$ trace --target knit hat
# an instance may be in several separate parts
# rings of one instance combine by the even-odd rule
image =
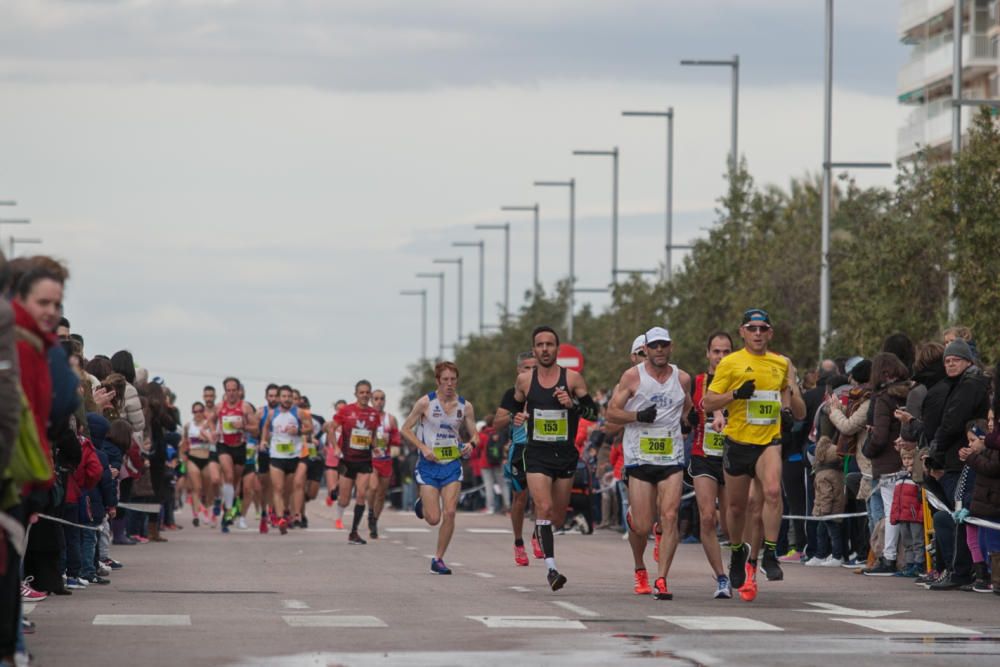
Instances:
[[[871,360],[862,359],[854,364],[849,373],[849,375],[853,380],[859,384],[867,383],[870,379],[872,364]]]
[[[964,339],[957,338],[947,345],[944,351],[944,357],[955,356],[966,360],[973,364],[974,362],[972,352],[968,344]]]

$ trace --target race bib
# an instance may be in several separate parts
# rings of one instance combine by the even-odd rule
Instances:
[[[275,452],[281,455],[295,455],[295,446],[293,442],[289,441],[290,442],[277,442],[274,444]]]
[[[567,410],[545,410],[535,409],[533,415],[534,419],[533,440],[541,442],[563,442],[568,440],[568,423]]]
[[[444,433],[436,436],[433,448],[435,458],[441,463],[447,463],[458,459],[462,453],[453,434],[449,433]]]
[[[665,462],[674,458],[674,440],[673,435],[668,429],[662,428],[656,429],[650,428],[648,429],[641,429],[639,433],[639,441],[640,451],[644,458],[651,459],[659,463]]]
[[[377,447],[384,449],[387,443],[387,440],[385,430],[382,426],[379,426],[376,431],[375,439]]]
[[[310,443],[306,449],[306,455],[311,458],[315,458],[318,456],[318,452],[317,447],[314,443]]]
[[[703,449],[706,456],[720,457],[723,455],[724,439],[724,435],[712,430],[707,430],[704,432],[703,445]]]
[[[756,425],[773,425],[778,423],[781,409],[780,392],[776,391],[766,391],[758,390],[747,400],[746,417],[747,424]]]
[[[221,418],[222,432],[225,435],[235,435],[240,433],[242,425],[242,417],[238,415],[226,415]]]
[[[367,450],[370,448],[372,441],[372,432],[368,429],[360,427],[356,427],[351,430],[349,445],[350,448],[356,450]]]

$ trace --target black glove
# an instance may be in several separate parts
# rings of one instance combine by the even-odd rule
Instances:
[[[755,381],[752,379],[743,383],[740,388],[734,391],[734,399],[747,400],[752,396],[755,390]]]
[[[648,407],[636,412],[636,421],[643,423],[654,423],[657,413],[657,408],[654,404]]]

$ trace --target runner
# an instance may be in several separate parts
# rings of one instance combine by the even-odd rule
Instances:
[[[262,446],[269,446],[269,471],[273,493],[273,504],[277,519],[275,523],[283,536],[287,533],[289,522],[285,516],[286,508],[286,487],[290,487],[298,464],[298,455],[301,449],[301,432],[302,424],[298,414],[298,407],[293,405],[293,396],[291,386],[284,385],[279,388],[279,406],[271,412],[265,421],[261,439]]]
[[[204,513],[207,519],[208,510],[204,503],[203,494],[204,489],[214,488],[218,483],[218,478],[212,480],[211,457],[211,452],[214,448],[215,434],[212,429],[212,425],[206,417],[205,403],[195,402],[192,407],[192,420],[183,426],[180,451],[182,460],[184,460],[191,489],[190,495],[193,515],[192,523],[196,528],[200,522],[199,514]]]
[[[706,355],[708,362],[708,372],[697,375],[694,382],[693,401],[697,418],[688,471],[693,481],[700,519],[700,539],[707,558],[716,578],[715,598],[732,598],[732,592],[729,579],[724,572],[716,525],[721,525],[723,534],[727,533],[726,510],[726,488],[722,462],[724,437],[722,433],[726,423],[723,411],[708,413],[702,408],[702,399],[713,378],[719,362],[733,350],[732,338],[727,332],[719,330],[709,334]]]
[[[260,515],[258,519],[260,533],[264,534],[268,533],[269,518],[268,511],[269,502],[272,497],[272,488],[270,474],[270,453],[267,445],[263,438],[264,427],[279,407],[279,388],[278,384],[270,383],[265,390],[265,403],[257,412],[255,417],[261,436],[259,440],[257,456],[256,475],[260,493]],[[273,517],[273,505],[271,514]]]
[[[299,461],[294,480],[293,493],[293,509],[294,515],[292,527],[308,528],[308,520],[305,513],[305,506],[308,501],[314,499],[318,493],[319,483],[322,478],[323,461],[320,457],[318,446],[318,433],[320,425],[311,413],[311,404],[307,397],[300,396],[297,403],[302,424],[303,436],[302,448]]]
[[[526,429],[524,425],[511,427],[512,410],[517,411],[514,399],[515,388],[511,387],[504,395],[494,417],[494,426],[498,434],[508,433],[504,437],[508,446],[504,475],[511,485],[512,493],[510,514],[514,539],[514,561],[519,566],[529,566],[529,560],[524,546],[523,535],[523,524],[528,498],[527,480],[524,459],[526,439]],[[536,364],[533,354],[529,352],[521,352],[517,358],[517,375],[532,370]],[[531,539],[535,559],[545,558],[534,532]]]
[[[257,435],[251,435],[248,431],[246,439],[246,456],[240,483],[240,489],[237,503],[239,508],[238,517],[238,528],[242,530],[248,529],[245,517],[251,506],[255,504],[258,509],[258,515],[261,515],[263,508],[260,492],[260,485],[257,474],[257,462],[260,444],[258,436],[260,432],[258,425]],[[256,423],[257,408],[248,402],[251,412],[254,416],[252,422]]]
[[[535,506],[536,529],[548,569],[547,580],[553,592],[561,589],[568,579],[557,570],[554,554],[553,523],[561,528],[565,519],[579,456],[574,443],[580,418],[597,421],[598,408],[588,393],[582,374],[559,367],[556,363],[559,339],[555,331],[547,326],[538,326],[532,332],[532,345],[537,367],[518,376],[515,386],[514,426],[527,423],[527,440],[525,458],[528,486]]]
[[[730,584],[739,590],[743,600],[752,601],[757,595],[757,553],[751,554],[747,542],[754,517],[746,515],[752,485],[763,502],[764,551],[761,565],[769,582],[784,578],[775,552],[782,514],[781,467],[781,410],[788,406],[798,420],[804,417],[804,403],[795,380],[794,367],[787,358],[767,350],[774,333],[768,314],[759,308],[744,312],[740,331],[745,347],[723,358],[717,366],[715,375],[702,402],[703,410],[713,412],[728,408],[728,418],[725,428],[723,463],[727,493],[727,518],[732,550],[729,571]]]
[[[350,545],[363,545],[367,543],[358,533],[358,527],[365,513],[366,496],[370,477],[372,472],[372,447],[375,432],[379,423],[379,412],[370,405],[372,390],[371,383],[366,380],[356,382],[355,391],[356,402],[341,407],[333,418],[340,427],[340,441],[341,459],[339,467],[339,484],[336,511],[337,526],[341,526],[344,512],[351,499],[352,490],[356,492],[356,498],[352,527],[348,539]]]
[[[325,451],[325,478],[327,489],[326,505],[330,508],[337,499],[339,482],[339,467],[342,453],[339,446],[341,433],[340,427],[332,417],[324,426],[327,445]],[[335,402],[333,412],[334,416],[347,402],[342,399]],[[335,526],[339,531],[343,529],[342,519],[336,519]]]
[[[250,405],[241,399],[242,384],[236,377],[228,377],[223,381],[224,393],[224,402],[218,409],[218,431],[221,437],[218,447],[219,460],[222,470],[223,485],[222,490],[224,513],[221,526],[222,533],[228,533],[234,517],[234,501],[236,497],[235,483],[241,478],[246,458],[246,434],[258,435],[253,411]]]
[[[385,411],[386,393],[380,389],[373,392],[372,402],[379,414],[379,425],[376,432],[376,440],[372,455],[372,460],[374,475],[369,485],[368,500],[368,523],[370,538],[378,539],[377,523],[382,511],[393,472],[393,459],[397,455],[400,444],[399,428],[395,417]]]
[[[416,515],[432,526],[440,524],[436,552],[431,564],[431,572],[449,576],[451,572],[442,559],[454,533],[455,519],[463,474],[461,458],[470,456],[478,439],[473,406],[457,393],[458,367],[450,361],[443,361],[434,366],[437,390],[418,399],[401,429],[402,436],[420,452],[414,477],[419,487],[419,496],[414,507]],[[419,434],[413,430],[419,425]],[[462,438],[464,425],[466,438]]]
[[[623,448],[630,506],[628,535],[635,563],[635,594],[653,594],[657,600],[672,600],[666,581],[678,541],[677,517],[683,484],[684,453],[681,423],[691,406],[690,392],[691,378],[688,374],[669,362],[672,343],[668,330],[655,326],[645,333],[645,360],[623,374],[608,406],[607,420],[624,426]],[[650,588],[644,561],[644,553],[655,518],[659,518],[663,536],[658,556],[658,569],[654,587]]]

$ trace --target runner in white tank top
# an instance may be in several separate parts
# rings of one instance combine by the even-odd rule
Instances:
[[[681,427],[692,405],[690,397],[691,377],[670,362],[671,340],[666,328],[654,327],[645,333],[646,361],[624,372],[609,404],[607,416],[609,422],[624,425],[623,450],[628,480],[630,511],[629,539],[635,563],[635,594],[654,594],[655,599],[668,600],[673,597],[667,588],[666,579],[678,543],[677,514],[681,498],[684,463],[684,445]],[[656,519],[661,523],[663,533],[660,547],[657,577],[651,589],[643,558],[650,531]]]

